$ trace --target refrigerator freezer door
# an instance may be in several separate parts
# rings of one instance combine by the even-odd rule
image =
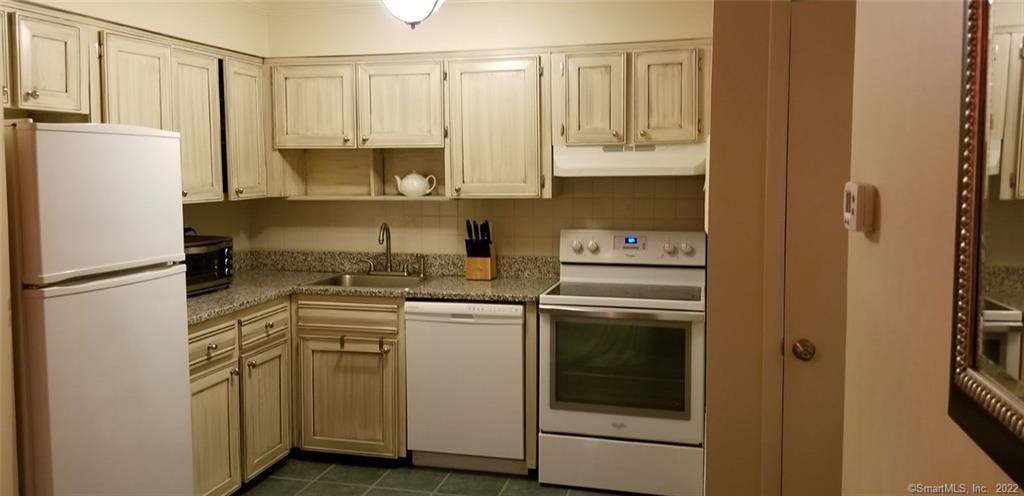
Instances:
[[[80,284],[22,291],[23,401],[28,413],[22,434],[26,438],[26,494],[47,495],[184,495],[193,493],[193,479],[184,265],[178,265]]]
[[[21,279],[23,284],[41,286],[71,279],[184,259],[183,248],[179,134],[152,129],[102,124],[20,124],[16,126],[17,182],[17,204],[14,211],[19,232]]]

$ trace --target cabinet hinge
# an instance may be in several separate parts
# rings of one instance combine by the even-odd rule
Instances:
[[[697,62],[697,67],[698,71],[703,71],[703,57],[698,57]]]
[[[697,130],[698,134],[703,134],[703,121],[702,119],[698,119],[697,122]]]
[[[561,136],[565,136],[566,130],[565,124],[564,123],[560,125],[560,134]]]
[[[541,65],[539,67],[539,76],[544,76],[544,67],[545,66]]]
[[[1024,42],[1023,40],[1019,46],[1019,52],[1018,50],[1019,56],[1020,58],[1024,59]]]
[[[445,71],[443,73],[443,80],[446,81],[448,80],[448,73],[449,72]]]
[[[104,57],[104,46],[101,42],[96,42],[96,47],[99,59]]]
[[[447,125],[445,125],[443,131],[443,136],[444,138],[448,138],[449,136],[449,129]]]
[[[560,65],[560,76],[564,77],[565,76],[564,65],[566,64],[562,63]]]
[[[1015,191],[1016,191],[1017,187],[1017,174],[1018,173],[1014,172],[1010,174],[1009,182],[1010,188]]]
[[[546,186],[546,176],[543,174],[541,174],[540,179],[540,185],[542,189]]]

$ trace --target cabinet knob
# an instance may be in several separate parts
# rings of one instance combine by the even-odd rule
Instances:
[[[188,195],[188,191],[186,190],[182,190],[181,193],[182,198],[186,198]]]
[[[242,187],[237,187],[234,191],[237,196],[241,196],[244,192],[244,188]]]
[[[250,360],[246,362],[247,367],[252,368],[254,368],[257,364],[258,363],[254,360]]]
[[[1,90],[0,88],[0,92],[2,92],[2,95],[6,97],[7,96],[9,95],[9,88],[7,85],[3,85],[2,88]]]
[[[379,349],[381,354],[388,354],[391,350],[391,346],[387,344],[384,343],[383,338],[381,338],[379,342]]]
[[[460,186],[456,186],[454,189],[455,193],[457,194],[461,194],[462,187]]]
[[[218,349],[218,344],[216,343],[209,343],[207,347],[208,351],[214,351]]]
[[[269,321],[265,323],[265,329],[269,331],[270,330],[271,330],[275,327],[275,323],[273,321]]]
[[[34,89],[26,93],[27,96],[33,99],[37,99],[41,96],[39,91],[36,89]]]
[[[369,139],[368,136],[362,136],[361,139],[362,142],[364,143],[368,142]]]
[[[620,137],[620,133],[616,130],[612,130],[611,135],[616,138],[618,138]]]
[[[233,376],[235,376],[239,375],[239,369],[236,367],[235,367],[230,370],[230,374]]]
[[[647,137],[648,135],[647,131],[642,129],[642,130],[639,131],[639,135],[642,137]]]
[[[343,138],[343,142],[346,143],[350,142],[351,140],[349,136],[344,136]]]

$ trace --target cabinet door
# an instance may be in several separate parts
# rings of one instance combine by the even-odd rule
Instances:
[[[191,385],[191,397],[194,476],[195,480],[195,494],[202,496],[218,496],[230,494],[241,486],[239,391],[237,379],[238,369],[236,363],[232,362],[225,366],[193,379]]]
[[[302,448],[311,450],[393,458],[397,457],[397,354],[396,340],[348,337],[329,338],[300,336],[302,400]]]
[[[11,97],[11,74],[9,42],[8,29],[8,13],[0,11],[0,100],[3,106],[7,108],[13,107],[13,100]]]
[[[260,67],[255,64],[228,59],[224,63],[225,102],[224,106],[227,153],[227,170],[229,186],[229,200],[240,200],[267,197],[266,153],[264,146],[262,119],[262,105],[263,85]]]
[[[276,148],[355,148],[354,67],[350,64],[337,65],[301,66],[278,66],[273,68],[274,142]]]
[[[103,68],[103,80],[104,122],[171,130],[172,126],[172,106],[171,47],[167,45],[113,34],[105,33]]]
[[[418,63],[377,63],[359,64],[358,71],[357,111],[360,137],[359,146],[383,148],[394,147],[444,147],[442,104],[442,70],[440,61],[427,61]]]
[[[173,129],[181,134],[182,195],[184,204],[208,201],[218,201],[223,199],[222,171],[219,60],[216,56],[181,50],[173,50]]]
[[[451,136],[450,151],[450,177],[456,197],[539,197],[541,191],[539,58],[531,56],[450,61],[447,87]]]
[[[269,466],[287,455],[291,447],[290,396],[289,342],[285,340],[265,350],[243,355],[242,404],[244,435],[244,477],[247,482]]]
[[[566,139],[569,144],[622,144],[625,139],[625,115],[626,89],[625,78],[626,56],[623,52],[609,54],[571,54],[566,56],[567,109],[568,121]]]
[[[84,113],[88,112],[88,80],[85,76],[88,56],[80,28],[74,25],[32,16],[18,14],[16,19],[17,35],[17,59],[20,95],[17,106],[24,109]]]
[[[697,65],[698,48],[676,50],[637,52],[635,59],[635,100],[636,130],[634,138],[637,144],[680,142],[692,142],[698,140],[698,93],[699,89]]]

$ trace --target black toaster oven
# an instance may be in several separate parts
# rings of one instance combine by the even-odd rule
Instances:
[[[229,287],[232,281],[234,271],[233,262],[233,245],[232,238],[221,236],[205,236],[197,235],[193,229],[186,229],[184,240],[186,271],[187,295],[192,296]]]

